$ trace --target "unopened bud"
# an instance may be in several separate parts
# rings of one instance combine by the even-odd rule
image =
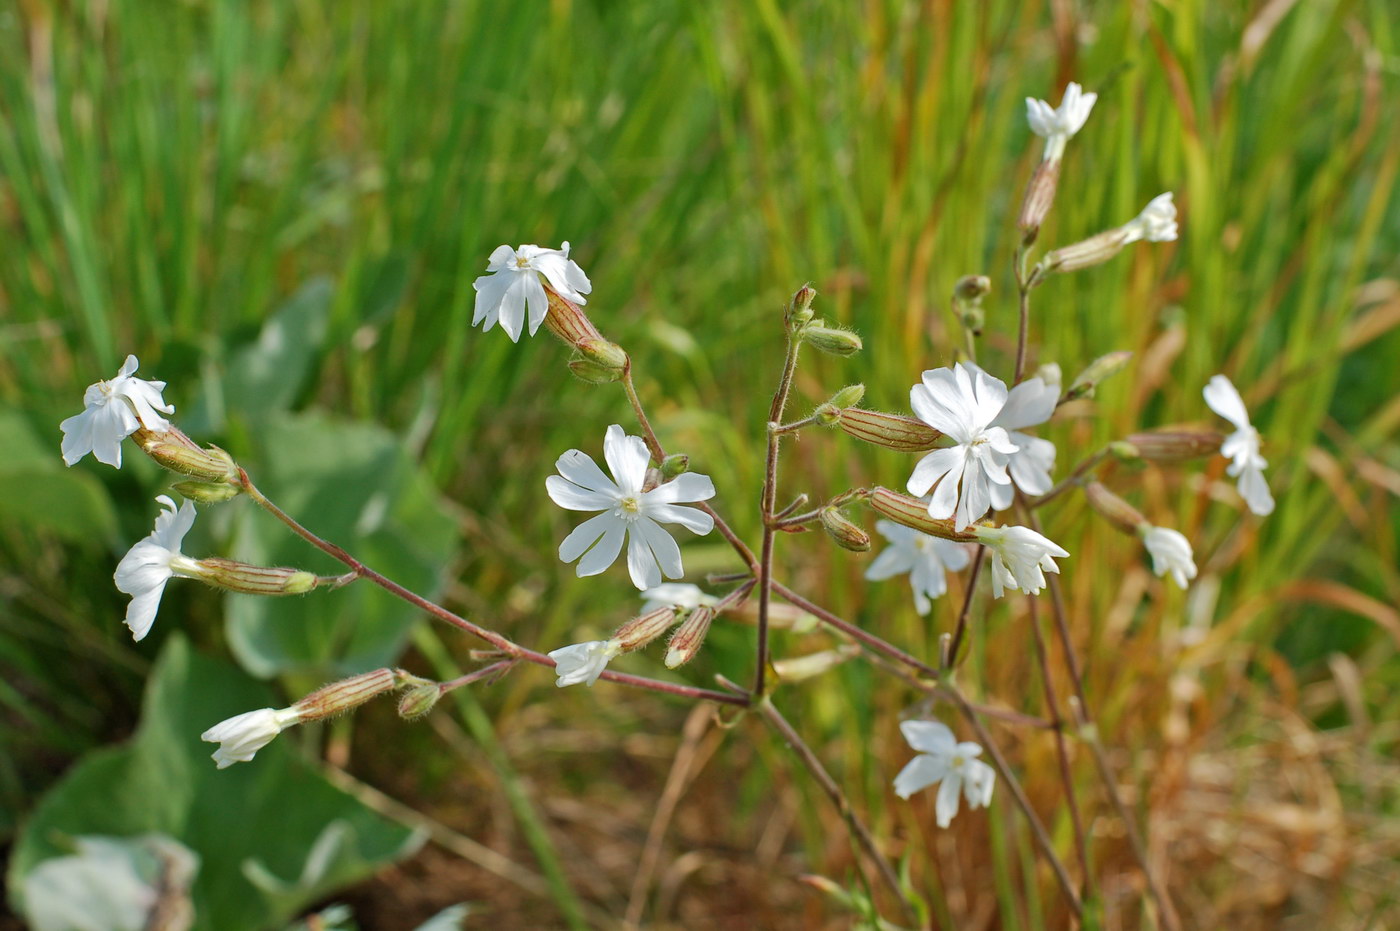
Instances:
[[[332,683],[304,697],[293,706],[299,712],[301,721],[324,719],[346,712],[379,695],[399,687],[402,683],[399,672],[389,668],[382,668]]]
[[[442,691],[438,683],[426,682],[419,685],[414,686],[403,693],[398,705],[398,715],[405,720],[414,720],[422,717],[433,709],[441,697]]]
[[[236,482],[238,478],[238,468],[229,454],[216,447],[202,448],[172,424],[167,430],[158,432],[139,427],[132,435],[138,446],[160,465],[169,470],[198,479],[211,482]]]
[[[960,320],[961,325],[974,336],[980,336],[985,325],[985,313],[980,304],[969,304],[961,307]]]
[[[1085,485],[1085,495],[1092,508],[1117,528],[1129,534],[1136,534],[1139,527],[1146,523],[1146,518],[1127,502],[1112,492],[1100,482],[1092,481]]]
[[[858,405],[864,397],[866,387],[862,384],[856,384],[845,387],[832,396],[829,403],[838,408],[842,409]]]
[[[970,302],[979,302],[991,291],[991,282],[989,277],[984,275],[966,275],[956,281],[953,290],[953,296],[955,300]]]
[[[582,356],[600,366],[616,370],[620,373],[626,370],[629,360],[628,355],[621,346],[601,338],[587,338],[580,341],[577,347]]]
[[[781,680],[788,682],[796,682],[812,678],[827,672],[861,653],[860,647],[855,644],[845,644],[838,647],[798,657],[775,660],[773,666]]]
[[[822,326],[807,326],[802,331],[803,340],[820,351],[843,357],[852,356],[863,348],[862,340],[856,333],[846,330]]]
[[[1126,367],[1134,354],[1130,351],[1115,351],[1099,357],[1089,364],[1072,382],[1063,399],[1067,401],[1093,396],[1097,386]]]
[[[548,300],[548,310],[543,324],[563,342],[583,352],[585,341],[607,342],[579,306],[556,293],[551,286],[545,283],[544,287]]]
[[[1018,220],[1018,227],[1024,234],[1023,243],[1028,245],[1034,241],[1045,218],[1054,202],[1060,170],[1060,160],[1056,158],[1040,162],[1034,172],[1026,190]]]
[[[961,531],[954,530],[954,520],[947,518],[934,518],[929,515],[927,503],[913,497],[895,492],[887,488],[877,486],[873,490],[869,499],[870,506],[879,513],[900,524],[930,535],[960,542],[978,542],[979,538],[971,527]]]
[[[826,507],[820,511],[819,517],[822,527],[838,546],[854,552],[865,552],[871,548],[871,540],[867,533],[843,514],[838,508]]]
[[[1128,235],[1121,227],[1103,232],[1080,242],[1048,252],[1039,265],[1044,273],[1058,272],[1066,273],[1101,264],[1113,258],[1126,244]]]
[[[209,585],[234,592],[272,596],[303,594],[317,587],[319,580],[317,575],[307,571],[284,567],[263,567],[217,557],[211,557],[193,561],[198,567],[198,578]]]
[[[843,431],[856,438],[889,449],[907,452],[927,451],[933,449],[943,434],[919,420],[911,417],[851,407],[841,411],[838,422]]]
[[[683,474],[689,470],[689,455],[677,453],[666,456],[659,467],[662,477],[669,480]]]
[[[715,614],[714,608],[710,606],[701,606],[692,610],[670,638],[664,662],[667,667],[673,669],[691,661],[702,646]]]
[[[812,320],[813,314],[811,307],[817,293],[810,283],[805,285],[795,293],[788,306],[785,313],[785,323],[791,333],[805,326]]]
[[[1137,457],[1150,461],[1161,462],[1179,462],[1213,455],[1220,450],[1224,437],[1219,433],[1211,431],[1152,431],[1129,435],[1124,441],[1131,446]]]
[[[612,639],[619,644],[622,652],[629,652],[642,648],[675,625],[677,618],[674,608],[668,606],[651,611],[629,621],[618,628]]]
[[[574,358],[567,363],[572,373],[581,380],[593,384],[606,384],[618,381],[622,378],[623,374],[622,370],[604,366],[585,358]]]
[[[211,504],[225,502],[243,493],[242,486],[233,484],[195,481],[189,480],[174,483],[171,487],[184,498],[202,503]]]

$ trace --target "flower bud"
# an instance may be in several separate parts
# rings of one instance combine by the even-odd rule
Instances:
[[[1039,265],[1044,273],[1058,272],[1066,273],[1101,264],[1111,259],[1121,250],[1128,240],[1128,235],[1121,227],[1100,233],[1080,242],[1048,252]]]
[[[960,542],[978,542],[979,538],[975,531],[975,525],[962,531],[957,531],[951,518],[938,519],[929,516],[927,503],[907,495],[898,493],[886,488],[878,486],[873,490],[869,499],[870,506],[879,513],[900,524],[930,535]]]
[[[678,619],[674,608],[667,606],[645,613],[627,622],[618,628],[612,639],[620,648],[621,652],[630,652],[642,648],[672,627]]]
[[[1074,380],[1067,391],[1063,400],[1068,401],[1093,396],[1098,385],[1124,368],[1132,358],[1133,353],[1129,351],[1115,351],[1099,357],[1089,364]]]
[[[619,381],[622,377],[624,371],[602,365],[585,358],[571,359],[567,364],[573,374],[581,380],[593,384],[606,384]]]
[[[843,431],[854,437],[884,448],[906,452],[926,451],[934,448],[942,433],[915,418],[851,407],[840,411],[838,422]]]
[[[547,296],[549,307],[544,322],[545,326],[564,342],[583,352],[585,341],[607,342],[579,306],[556,293],[551,286],[545,283],[544,288]]]
[[[806,680],[827,672],[854,657],[860,655],[860,647],[855,644],[845,644],[835,648],[793,658],[774,660],[773,666],[780,679],[786,682],[794,682]]]
[[[235,592],[263,595],[282,595],[303,594],[315,588],[319,580],[315,574],[303,570],[281,567],[262,567],[217,557],[211,557],[193,561],[200,580],[212,586]]]
[[[398,704],[398,715],[405,720],[414,720],[422,717],[432,710],[441,697],[442,691],[439,683],[426,682],[413,686],[404,692]]]
[[[1219,451],[1224,440],[1221,434],[1210,431],[1150,431],[1130,435],[1123,441],[1131,447],[1136,456],[1148,461],[1165,462],[1179,462],[1212,455]]]
[[[807,326],[802,331],[803,340],[820,351],[843,357],[852,356],[863,348],[862,340],[856,333],[846,330],[822,326]]]
[[[381,668],[332,683],[306,696],[292,706],[298,713],[301,721],[324,719],[346,712],[379,695],[399,687],[402,683],[399,672],[389,668]]]
[[[820,510],[819,517],[822,527],[838,546],[854,552],[866,552],[872,547],[869,535],[861,528],[845,516],[837,507],[827,507]]]
[[[166,430],[158,433],[140,426],[132,435],[138,446],[160,465],[171,471],[210,482],[238,482],[238,468],[229,454],[215,446],[205,450],[172,425]]]
[[[856,384],[845,387],[832,396],[829,403],[838,409],[842,409],[858,405],[864,397],[866,387],[862,384]]]
[[[692,660],[702,646],[715,614],[714,607],[703,605],[692,610],[670,638],[664,662],[667,668],[674,669]]]
[[[1023,243],[1028,245],[1034,242],[1041,226],[1053,203],[1056,192],[1060,170],[1060,159],[1041,160],[1032,176],[1024,197],[1018,221],[1018,228],[1023,232]]]
[[[673,479],[689,470],[689,455],[677,453],[666,456],[660,466],[660,472],[663,478],[668,480]]]
[[[812,320],[813,314],[811,307],[817,293],[809,283],[805,285],[795,293],[788,306],[785,313],[785,323],[791,333],[804,327]]]
[[[958,279],[955,283],[953,291],[954,300],[979,303],[990,292],[991,286],[990,277],[983,275],[967,275]]]
[[[182,481],[174,483],[171,487],[184,498],[202,503],[211,504],[225,502],[243,493],[242,486],[225,483],[217,483],[194,481]]]
[[[602,367],[615,370],[621,373],[625,371],[629,362],[628,354],[621,347],[616,344],[601,338],[585,338],[578,343],[577,348],[584,358]]]
[[[1145,517],[1127,502],[1112,492],[1100,482],[1092,481],[1085,485],[1085,495],[1092,508],[1117,528],[1129,534],[1137,534],[1139,527],[1147,523]]]

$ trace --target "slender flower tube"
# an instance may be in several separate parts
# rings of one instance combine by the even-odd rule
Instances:
[[[120,441],[142,427],[156,433],[167,431],[171,424],[160,414],[174,414],[174,406],[166,404],[161,395],[167,383],[132,378],[140,363],[134,355],[128,355],[117,375],[111,381],[100,381],[88,387],[84,395],[84,411],[61,422],[60,427],[64,435],[61,448],[64,462],[71,467],[90,452],[100,462],[120,469],[122,459]]]

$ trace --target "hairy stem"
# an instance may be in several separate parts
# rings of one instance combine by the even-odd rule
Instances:
[[[958,651],[964,636],[977,583],[982,565],[985,559],[985,547],[978,544],[967,580],[965,593],[951,642],[944,659],[944,668],[950,668],[954,665]]]
[[[761,513],[763,528],[759,565],[759,596],[757,630],[757,643],[753,695],[761,697],[765,694],[767,670],[769,659],[769,613],[772,591],[772,569],[775,529],[773,518],[776,506],[778,461],[781,439],[777,429],[785,409],[797,363],[801,340],[796,334],[789,334],[783,369],[769,412],[767,431],[767,447],[765,463],[765,476],[761,499]]]

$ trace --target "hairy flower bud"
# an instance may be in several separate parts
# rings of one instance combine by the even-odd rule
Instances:
[[[286,567],[262,567],[217,557],[210,557],[193,561],[198,566],[197,577],[206,584],[223,589],[242,593],[264,595],[284,595],[303,594],[317,587],[319,580],[314,573]]]
[[[805,285],[795,293],[788,306],[785,313],[785,324],[791,333],[804,327],[812,320],[813,314],[811,307],[817,293],[810,283]]]
[[[1085,495],[1092,508],[1114,526],[1126,533],[1137,535],[1139,528],[1147,523],[1146,518],[1127,502],[1112,492],[1100,482],[1092,481],[1085,485]]]
[[[400,699],[397,710],[400,717],[406,720],[414,720],[422,717],[432,710],[443,694],[439,683],[425,682],[407,689]]]
[[[141,449],[156,462],[168,470],[210,482],[230,483],[238,481],[238,468],[229,454],[216,447],[202,448],[181,431],[171,425],[166,431],[157,432],[140,427],[130,435]]]
[[[243,493],[242,487],[237,485],[188,480],[174,483],[170,486],[185,499],[208,504],[221,503],[232,499]]]
[[[687,472],[690,464],[688,455],[679,453],[667,455],[662,462],[659,470],[663,478],[669,480]]]
[[[582,356],[600,366],[622,372],[626,370],[629,360],[627,353],[619,345],[600,338],[585,338],[578,343],[577,347]]]
[[[610,345],[603,337],[579,305],[558,294],[551,285],[546,284],[544,288],[549,305],[544,324],[548,329],[564,342],[583,352],[585,342],[590,341]]]
[[[1099,357],[1089,364],[1072,382],[1063,399],[1067,401],[1093,396],[1097,386],[1126,367],[1134,354],[1129,351],[1115,351]]]
[[[840,411],[838,422],[843,431],[854,437],[881,447],[904,452],[919,452],[933,449],[942,435],[939,431],[912,417],[856,408],[848,408]]]
[[[832,396],[829,403],[840,410],[858,405],[865,395],[865,387],[862,383],[845,387]]]
[[[851,356],[863,349],[863,342],[857,334],[848,330],[816,325],[809,325],[802,330],[802,337],[804,341],[820,351],[843,357]]]
[[[643,614],[627,622],[618,628],[612,639],[624,653],[642,648],[675,625],[678,619],[674,607],[666,606]]]
[[[955,283],[953,290],[954,300],[974,302],[979,302],[991,291],[991,282],[989,277],[984,275],[967,275],[959,278]]]
[[[1147,461],[1164,462],[1177,462],[1210,456],[1219,451],[1224,440],[1223,435],[1212,431],[1176,431],[1166,430],[1130,434],[1123,442],[1130,446],[1135,456]]]
[[[1041,160],[1037,166],[1028,185],[1023,201],[1018,221],[1018,228],[1022,231],[1024,244],[1028,245],[1036,239],[1041,225],[1051,208],[1055,197],[1060,171],[1060,159]]]
[[[825,531],[838,546],[854,552],[867,552],[871,547],[871,540],[867,533],[843,514],[837,507],[825,507],[819,513],[820,523]]]
[[[675,631],[670,640],[664,662],[667,667],[673,669],[691,661],[702,646],[715,614],[715,609],[711,606],[702,605],[690,611],[687,617]]]
[[[379,695],[399,687],[403,681],[401,672],[386,667],[344,679],[327,685],[303,698],[292,706],[297,712],[301,721],[324,719],[346,712]]]
[[[960,532],[955,529],[954,519],[929,517],[927,502],[885,488],[877,486],[873,490],[869,499],[870,506],[879,513],[902,525],[936,537],[962,542],[979,542],[974,525]]]
[[[623,370],[613,368],[601,365],[588,359],[582,357],[569,360],[567,364],[571,372],[582,381],[592,384],[607,384],[619,381],[623,375]]]

